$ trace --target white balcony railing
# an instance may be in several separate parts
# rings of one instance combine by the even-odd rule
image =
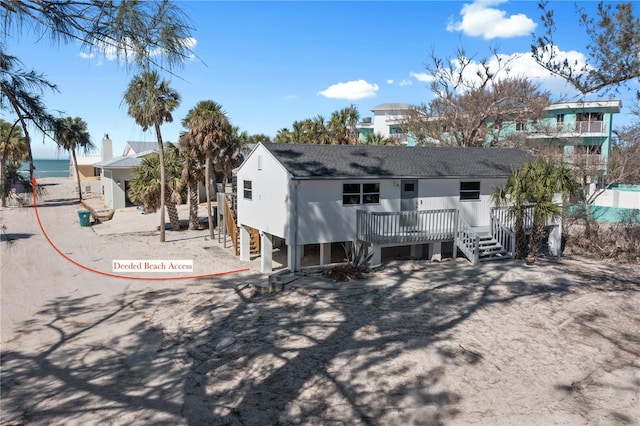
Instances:
[[[401,244],[433,241],[454,240],[456,231],[458,213],[457,209],[447,209],[443,210],[404,211],[390,212],[372,212],[361,210],[357,211],[357,239],[375,244]]]

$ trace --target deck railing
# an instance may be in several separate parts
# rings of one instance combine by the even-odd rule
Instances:
[[[444,210],[404,211],[392,212],[374,212],[361,210],[357,211],[357,239],[375,244],[399,244],[451,240],[455,238],[458,214],[457,209],[446,209]]]
[[[490,231],[493,238],[498,241],[503,248],[506,252],[505,255],[509,257],[514,257],[515,239],[515,234],[514,229],[510,228],[500,221],[498,217],[495,215],[493,209],[490,214]]]
[[[490,212],[491,217],[493,217],[508,229],[513,231],[515,227],[515,217],[511,211],[510,212],[510,207],[493,207]],[[534,204],[527,204],[523,206],[525,210],[523,217],[524,222],[525,230],[530,230],[533,226],[533,212]]]
[[[475,266],[479,263],[479,242],[480,240],[478,235],[467,222],[460,218],[458,221],[457,229],[455,237],[455,245]]]

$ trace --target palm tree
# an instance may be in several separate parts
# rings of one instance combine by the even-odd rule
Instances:
[[[503,187],[496,187],[492,194],[492,199],[497,206],[509,206],[509,213],[514,219],[514,227],[516,247],[515,252],[515,259],[525,258],[527,249],[526,234],[524,219],[528,202],[528,196],[526,192],[526,177],[523,167],[512,171]]]
[[[189,230],[194,230],[199,229],[198,212],[199,202],[198,183],[203,180],[204,175],[200,163],[196,157],[192,155],[193,151],[193,145],[187,133],[183,133],[180,137],[180,153],[182,160],[182,165],[181,178],[182,184],[187,186],[189,205]]]
[[[181,185],[180,176],[181,166],[178,160],[177,153],[177,148],[171,144],[167,144],[166,166],[167,174],[169,181],[167,186],[171,189],[166,192],[164,200],[162,199],[161,188],[160,164],[159,156],[151,156],[144,158],[141,164],[134,169],[132,175],[128,192],[129,199],[135,203],[142,204],[146,212],[152,212],[166,206],[170,221],[173,230],[179,230],[180,226],[178,213],[176,204],[180,202],[179,189]]]
[[[529,240],[527,256],[535,256],[540,249],[544,227],[548,221],[557,219],[563,212],[562,206],[554,201],[555,196],[560,196],[564,199],[569,196],[576,195],[579,191],[579,187],[570,169],[564,166],[552,164],[540,158],[524,163],[520,169],[513,171],[502,188],[496,188],[491,196],[498,205],[510,205],[510,213],[515,217],[517,252],[515,257],[524,257],[526,248],[522,248],[522,243],[525,239],[524,220],[525,204],[533,203],[533,224]]]
[[[10,182],[9,177],[15,176],[23,160],[27,158],[27,140],[22,134],[22,128],[19,126],[12,126],[10,123],[0,119],[0,189],[1,205],[6,207],[6,198],[9,192]]]
[[[173,122],[171,112],[180,104],[180,95],[170,87],[166,80],[160,80],[159,74],[154,71],[147,71],[134,77],[130,83],[124,97],[124,101],[128,106],[128,113],[144,131],[151,127],[155,129],[158,144],[159,156],[160,180],[161,193],[160,198],[160,241],[165,242],[165,227],[164,208],[166,188],[164,149],[160,126],[165,122]]]
[[[78,189],[79,200],[82,201],[82,195],[79,169],[77,161],[76,150],[80,149],[86,155],[95,148],[91,140],[90,134],[87,130],[87,123],[83,121],[80,117],[67,117],[58,119],[54,126],[54,137],[59,149],[65,150],[71,153],[75,169],[75,173]]]
[[[32,71],[27,72],[22,69],[22,62],[15,57],[7,54],[0,43],[0,108],[4,113],[5,109],[13,111],[17,117],[13,127],[20,123],[26,139],[26,159],[29,163],[29,186],[34,176],[33,157],[30,142],[28,123],[32,124],[39,131],[46,135],[53,127],[56,120],[47,110],[40,96],[36,92],[42,94],[45,90],[58,91],[57,87],[46,79],[43,74]],[[13,133],[9,130],[8,136]]]
[[[211,100],[200,101],[200,102],[188,112],[182,123],[187,130],[188,138],[184,139],[190,142],[189,147],[191,151],[190,155],[197,158],[201,161],[204,159],[205,167],[205,189],[207,201],[207,212],[210,238],[214,239],[213,220],[211,205],[211,181],[213,176],[212,169],[212,159],[217,158],[230,132],[231,126],[226,114],[221,105]]]
[[[216,171],[217,171],[223,174],[223,186],[227,182],[232,170],[240,165],[244,159],[244,156],[247,152],[247,142],[249,138],[247,131],[240,131],[239,127],[235,126],[232,126],[229,134],[220,152],[216,162]]]
[[[386,137],[380,133],[365,133],[365,139],[364,143],[370,145],[394,145],[395,141],[391,138]]]

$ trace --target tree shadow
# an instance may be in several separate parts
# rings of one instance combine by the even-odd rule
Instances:
[[[455,365],[481,369],[490,354],[460,345],[455,338],[456,328],[481,311],[526,299],[534,303],[544,303],[585,291],[621,292],[638,290],[634,280],[597,279],[587,272],[570,279],[559,274],[554,262],[539,262],[536,269],[554,278],[539,282],[526,275],[512,273],[515,268],[527,269],[512,262],[475,267],[459,263],[441,264],[408,273],[397,272],[326,291],[297,283],[277,294],[260,294],[252,285],[265,278],[250,274],[189,282],[189,289],[160,288],[153,291],[125,291],[119,298],[105,301],[99,295],[55,298],[19,331],[49,333],[53,342],[37,354],[17,349],[2,353],[4,421],[13,422],[85,422],[89,419],[122,422],[133,419],[143,423],[232,424],[447,424],[459,417],[463,395],[447,386],[447,370]],[[630,355],[638,356],[638,334],[604,333],[601,337]],[[596,315],[576,317],[576,326],[587,328],[607,318]],[[184,318],[180,321],[155,316],[162,308],[164,313]],[[112,335],[110,330],[124,330],[120,335]],[[619,419],[629,414],[617,412]]]

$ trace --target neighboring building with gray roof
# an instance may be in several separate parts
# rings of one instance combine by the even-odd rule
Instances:
[[[126,207],[132,204],[128,200],[127,193],[129,186],[129,182],[134,168],[140,165],[145,157],[152,155],[157,155],[158,151],[156,142],[127,142],[122,156],[117,157],[94,164],[95,168],[101,168],[100,176],[102,192],[104,199],[106,205],[114,210]]]
[[[508,244],[501,236],[492,237],[491,194],[494,188],[503,185],[510,173],[530,157],[523,150],[512,148],[472,148],[339,145],[258,144],[237,171],[238,199],[237,207],[241,238],[240,249],[242,260],[249,257],[248,244],[249,228],[259,229],[261,236],[262,272],[271,271],[271,252],[274,236],[284,240],[288,251],[288,265],[291,270],[298,270],[305,245],[320,244],[320,264],[329,263],[331,244],[355,241],[368,246],[374,253],[374,261],[381,261],[382,247],[411,246],[412,256],[419,257],[425,248],[431,257],[439,258],[444,249],[455,256],[458,247],[475,263],[479,257],[468,247],[461,247],[483,234],[491,241],[493,255],[510,255]],[[458,236],[458,230],[463,228],[465,232]]]
[[[158,152],[158,142],[143,142],[129,141],[125,146],[124,153],[123,151],[123,156],[127,156],[139,154],[143,152],[153,151],[154,152]]]

